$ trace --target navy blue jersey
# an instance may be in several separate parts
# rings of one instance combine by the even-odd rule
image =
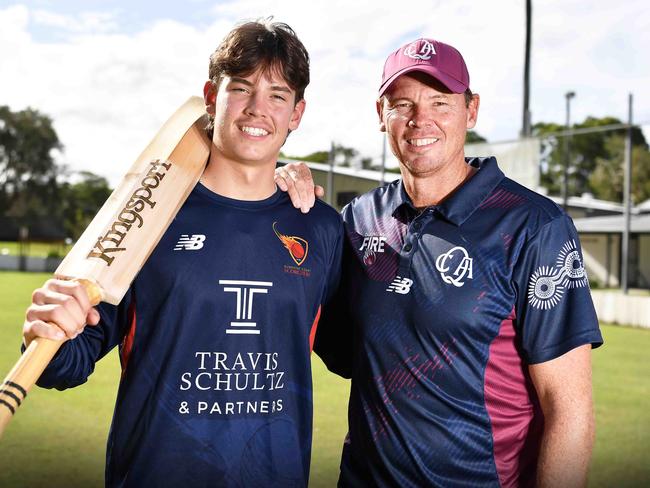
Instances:
[[[602,343],[576,231],[570,219],[554,203],[505,177],[493,158],[468,160],[479,171],[441,204],[417,212],[399,181],[373,191],[351,202],[343,211],[346,234],[343,283],[336,308],[324,310],[323,323],[341,323],[353,331],[351,364],[342,337],[327,327],[319,335],[316,349],[332,370],[353,377],[349,407],[349,436],[343,448],[340,486],[523,486],[534,480],[541,415],[526,365],[551,360],[580,345]]]
[[[39,386],[65,388],[86,382],[97,360],[119,344],[123,371],[107,448],[106,484],[111,487],[142,486],[304,487],[308,481],[312,425],[312,388],[310,354],[321,305],[337,286],[344,228],[338,213],[321,202],[306,216],[295,210],[286,194],[278,192],[266,200],[255,202],[237,201],[219,196],[198,184],[137,277],[120,306],[100,305],[102,320],[98,327],[87,327],[79,337],[66,343],[39,381]]]

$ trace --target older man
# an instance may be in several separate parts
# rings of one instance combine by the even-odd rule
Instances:
[[[380,126],[400,164],[402,179],[358,197],[343,210],[347,241],[344,259],[344,276],[336,307],[324,310],[321,322],[338,324],[338,329],[321,327],[316,348],[331,369],[352,379],[349,407],[349,434],[343,449],[339,486],[584,486],[594,436],[590,350],[602,343],[575,228],[567,215],[554,203],[505,177],[494,158],[464,158],[465,132],[476,125],[480,98],[469,90],[469,74],[462,56],[454,47],[431,39],[419,39],[396,50],[386,61],[377,104]],[[294,168],[280,170],[278,184],[297,198],[306,185]]]

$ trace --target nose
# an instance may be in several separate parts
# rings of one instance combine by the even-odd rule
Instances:
[[[425,109],[421,107],[416,105],[413,109],[412,115],[411,116],[407,123],[408,127],[415,128],[427,128],[433,126],[433,121],[430,112]]]
[[[264,116],[265,114],[263,100],[261,95],[257,92],[253,92],[249,98],[248,103],[245,110],[246,110],[247,115],[256,116]]]

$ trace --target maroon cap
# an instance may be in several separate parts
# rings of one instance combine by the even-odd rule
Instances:
[[[432,39],[421,38],[403,46],[388,56],[384,66],[382,81],[379,91],[379,98],[383,95],[390,85],[401,75],[414,71],[421,71],[433,77],[439,81],[454,93],[464,93],[469,87],[469,75],[466,65],[460,52],[451,46]]]

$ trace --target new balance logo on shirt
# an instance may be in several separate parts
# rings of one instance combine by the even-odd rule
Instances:
[[[192,235],[182,234],[173,250],[176,251],[183,250],[194,251],[203,248],[206,236],[201,234],[196,234]]]
[[[404,278],[397,276],[391,283],[386,290],[388,292],[394,292],[400,294],[408,294],[414,281],[408,278]]]

